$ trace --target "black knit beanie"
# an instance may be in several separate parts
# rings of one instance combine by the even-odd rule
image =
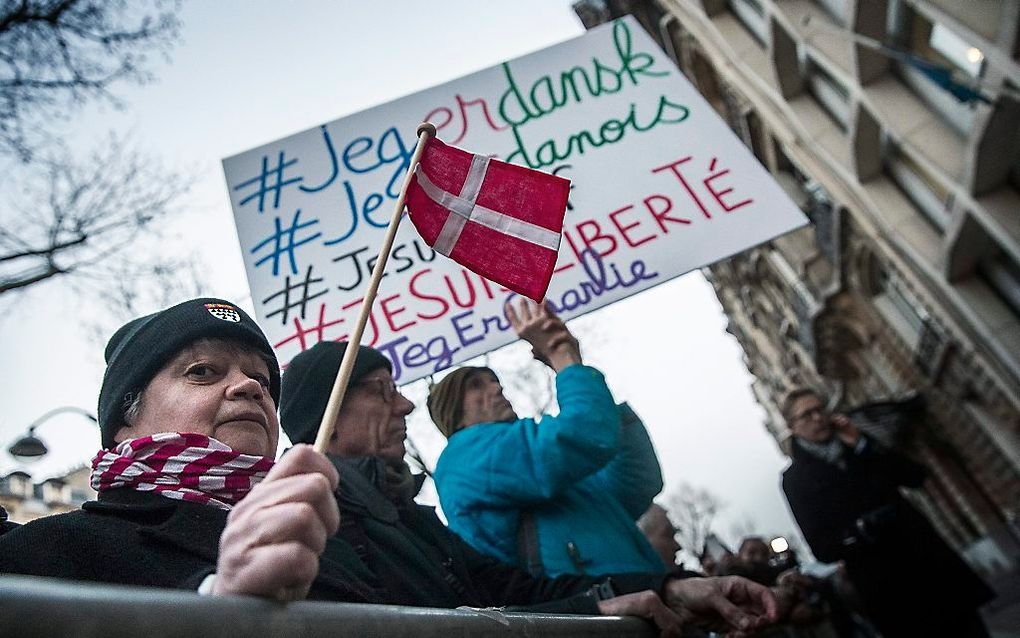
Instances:
[[[257,323],[241,309],[232,303],[217,298],[202,298],[187,301],[159,312],[132,320],[117,330],[108,342],[105,352],[107,366],[99,396],[98,415],[104,448],[111,448],[115,445],[114,436],[124,424],[124,412],[133,396],[144,389],[165,364],[190,343],[203,338],[216,338],[236,340],[253,347],[266,356],[270,371],[270,395],[278,406],[280,395],[280,371],[274,351]]]
[[[291,360],[283,377],[280,407],[281,425],[293,444],[313,443],[326,408],[333,385],[348,345],[348,342],[319,342],[311,348],[300,353]],[[374,370],[384,368],[392,372],[391,360],[376,349],[362,345],[359,349],[347,387],[349,388]]]

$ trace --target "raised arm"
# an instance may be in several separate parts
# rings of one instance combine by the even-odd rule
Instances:
[[[620,416],[603,375],[595,369],[582,365],[578,343],[563,323],[548,308],[524,302],[516,309],[508,305],[507,315],[518,334],[533,346],[535,356],[557,370],[556,383],[560,414],[545,417],[538,423],[531,419],[521,419],[511,423],[497,423],[471,426],[453,436],[437,467],[436,477],[445,506],[452,499],[454,507],[469,507],[476,504],[492,507],[520,506],[552,499],[581,479],[604,467],[615,455],[619,446]]]
[[[516,333],[519,337],[532,345],[534,357],[547,365],[558,373],[567,367],[582,362],[579,343],[559,317],[546,305],[536,305],[523,298],[517,308],[511,303],[506,306],[506,315]]]
[[[556,381],[561,411],[557,416],[546,416],[539,424],[531,419],[475,426],[458,433],[452,438],[437,467],[436,478],[446,508],[450,494],[456,494],[456,507],[468,507],[479,504],[489,507],[513,507],[541,502],[552,499],[581,479],[602,468],[616,454],[619,431],[619,415],[601,372],[585,366],[573,365],[558,373]]]

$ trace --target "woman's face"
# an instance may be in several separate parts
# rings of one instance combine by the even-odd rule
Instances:
[[[237,342],[215,339],[201,339],[184,348],[157,373],[142,392],[141,404],[131,424],[121,428],[114,439],[118,442],[132,438],[166,432],[198,433],[214,438],[238,452],[260,456],[275,457],[279,435],[279,423],[274,402],[269,391],[270,369],[259,353]]]

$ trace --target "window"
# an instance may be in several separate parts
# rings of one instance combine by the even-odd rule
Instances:
[[[62,483],[55,481],[49,481],[42,484],[42,500],[47,503],[58,503],[64,501],[64,487]]]
[[[1001,454],[1016,468],[1020,468],[1020,436],[1013,432],[1009,426],[1000,419],[995,416],[981,404],[972,400],[968,400],[962,405],[973,421],[996,446]]]
[[[929,223],[941,233],[949,225],[952,195],[945,185],[891,141],[886,139],[885,164],[886,172],[918,209]]]
[[[835,22],[844,27],[848,26],[847,19],[850,14],[851,9],[849,5],[849,0],[816,0],[816,2]]]
[[[94,491],[82,488],[72,489],[70,495],[70,501],[73,503],[80,503],[91,500],[96,497]]]
[[[875,283],[880,291],[874,298],[874,304],[889,324],[900,336],[911,351],[915,351],[921,343],[921,339],[928,319],[928,313],[901,281],[898,275],[881,269],[878,273],[878,279]]]
[[[728,0],[729,7],[739,20],[759,43],[766,47],[770,39],[769,34],[769,26],[763,6],[759,0]]]
[[[830,198],[828,192],[823,189],[820,184],[806,173],[786,154],[785,149],[778,141],[774,147],[777,154],[778,171],[790,174],[799,186],[803,192],[805,197],[814,197],[818,196],[826,198]]]
[[[1020,265],[1003,252],[981,261],[977,267],[979,275],[995,292],[1000,299],[1009,306],[1016,315],[1020,317]]]
[[[941,24],[933,24],[928,43],[932,50],[937,52],[946,60],[950,62],[957,68],[974,78],[981,77],[985,58],[983,52],[976,47],[972,46],[955,33]]]
[[[767,133],[763,128],[760,120],[756,113],[752,110],[746,114],[745,121],[750,139],[750,147],[756,158],[765,166],[767,160],[766,156],[765,137]]]
[[[845,133],[847,129],[850,118],[850,100],[849,91],[812,59],[807,57],[807,88],[814,97]]]
[[[702,96],[707,100],[716,112],[724,116],[726,107],[718,77],[711,63],[699,51],[695,50],[692,53],[692,68],[694,76],[694,82]]]
[[[31,496],[31,482],[23,476],[15,474],[12,474],[6,478],[7,490],[9,494],[18,496],[23,498]]]
[[[894,4],[890,12],[890,34],[896,47],[909,55],[952,71],[957,81],[980,78],[984,68],[984,54],[977,48],[970,45],[944,25],[935,24],[901,1]],[[937,84],[908,61],[892,58],[891,63],[900,79],[947,123],[962,135],[967,136],[972,129],[975,115],[975,104],[959,101],[943,87]]]
[[[1015,190],[1020,191],[1020,149],[1014,149],[1014,157],[1008,180],[1009,185]],[[1007,91],[1017,92],[1017,88],[1010,82],[1005,82],[1004,87]],[[1020,124],[1017,124],[1018,130],[1017,137],[1020,138]]]

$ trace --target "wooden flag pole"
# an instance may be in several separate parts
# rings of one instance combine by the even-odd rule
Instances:
[[[416,133],[418,138],[384,241],[375,264],[356,325],[348,340],[348,345],[332,388],[327,406],[318,430],[313,449],[321,453],[326,452],[357,356],[365,326],[373,306],[379,284],[392,247],[403,212],[408,189],[428,139],[436,136],[436,127],[427,121],[418,126]]]

